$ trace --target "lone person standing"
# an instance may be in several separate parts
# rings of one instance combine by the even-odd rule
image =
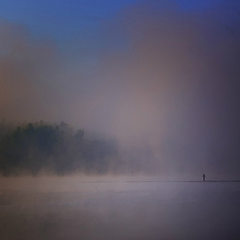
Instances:
[[[205,177],[206,177],[204,173],[203,172],[202,179],[204,181],[205,181]]]

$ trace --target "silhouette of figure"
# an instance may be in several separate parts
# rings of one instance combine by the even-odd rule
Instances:
[[[204,173],[203,173],[202,177],[203,181],[205,181],[205,177],[206,177]]]

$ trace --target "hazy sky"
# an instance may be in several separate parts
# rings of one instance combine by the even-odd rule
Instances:
[[[240,105],[240,1],[227,1],[207,0],[185,1],[89,0],[0,0],[0,117],[15,122],[44,120],[54,122],[64,121],[74,126],[116,136],[127,142],[150,145],[157,158],[167,161],[174,159],[187,165],[193,162],[202,170],[219,167],[219,171],[240,172],[240,131],[239,127],[240,117],[239,113]]]

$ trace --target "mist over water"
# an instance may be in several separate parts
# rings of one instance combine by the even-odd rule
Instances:
[[[5,178],[3,182],[5,187],[1,184],[0,195],[0,234],[3,239],[97,239],[177,239],[238,239],[239,233],[239,209],[238,205],[240,198],[239,183],[169,182],[147,182],[145,178],[131,179],[124,177],[116,179],[112,178],[66,177],[56,178],[21,178],[17,179]]]
[[[22,122],[35,122],[41,120],[55,122],[65,121],[74,127],[116,138],[125,149],[122,154],[128,152],[130,157],[143,162],[151,158],[159,171],[173,171],[183,174],[196,173],[208,171],[212,175],[239,175],[239,133],[238,129],[239,115],[239,29],[238,6],[234,2],[214,4],[209,10],[188,11],[183,9],[175,3],[159,4],[155,1],[141,1],[127,5],[110,19],[103,20],[89,28],[89,34],[81,38],[73,38],[70,45],[67,41],[59,45],[53,37],[35,36],[26,26],[1,19],[0,30],[0,74],[1,78],[0,113],[7,121]],[[92,38],[94,32],[99,38]]]
[[[223,182],[219,180],[240,180],[240,134],[239,130],[240,88],[239,80],[240,74],[240,7],[238,1],[196,1],[192,6],[176,1],[126,1],[122,6],[119,1],[103,1],[105,11],[118,2],[120,7],[114,14],[104,13],[95,8],[88,17],[88,4],[101,9],[96,1],[50,1],[25,1],[19,6],[22,12],[27,2],[27,14],[9,11],[10,15],[4,13],[4,0],[0,7],[0,176],[0,194],[0,240],[30,239],[92,239],[150,239],[163,240],[188,239],[222,240],[239,238],[240,211],[239,206],[240,198],[239,181]],[[207,182],[200,182],[205,172]]]

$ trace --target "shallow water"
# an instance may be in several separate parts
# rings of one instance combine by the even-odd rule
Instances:
[[[104,181],[97,179],[88,180],[79,178],[42,178],[20,179],[5,179],[0,191],[0,239],[22,239],[26,240],[31,239],[94,239],[167,239],[239,239],[240,231],[240,183],[222,183],[216,182],[212,183],[194,182],[131,182],[117,179]]]

